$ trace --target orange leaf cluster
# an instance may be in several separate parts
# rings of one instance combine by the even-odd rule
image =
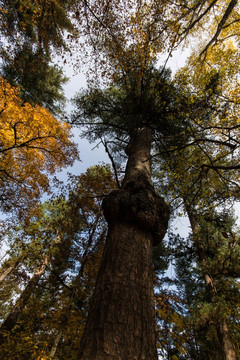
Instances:
[[[28,103],[24,103],[18,96],[18,89],[12,87],[2,78],[0,78],[0,157],[1,161],[0,170],[0,185],[3,193],[1,207],[5,210],[9,210],[16,205],[18,201],[27,201],[39,198],[43,191],[49,191],[49,174],[53,174],[57,170],[64,166],[72,165],[73,161],[77,158],[77,149],[75,144],[70,140],[71,134],[69,125],[54,118],[48,110],[37,105],[34,107]]]

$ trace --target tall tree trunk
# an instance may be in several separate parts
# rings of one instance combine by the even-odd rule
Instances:
[[[155,325],[155,315],[153,295],[152,268],[152,244],[160,242],[164,236],[168,225],[169,211],[163,200],[155,194],[151,181],[150,162],[150,153],[152,137],[148,128],[143,128],[131,138],[126,152],[129,157],[123,182],[121,189],[111,192],[103,201],[104,214],[109,226],[107,237],[100,268],[91,302],[87,321],[81,344],[79,356],[79,360],[157,360]]]
[[[66,322],[67,324],[67,316],[66,319],[64,323],[62,320],[61,325],[64,327],[60,329],[57,333],[55,337],[54,342],[49,353],[49,355],[50,359],[54,357],[56,352],[61,339],[65,328],[66,327],[65,322]]]
[[[76,289],[77,281],[79,280],[79,276],[77,276],[75,283],[69,298],[67,306],[65,309],[64,314],[62,315],[60,320],[61,326],[58,331],[54,339],[54,340],[53,344],[49,353],[49,357],[52,358],[54,357],[57,350],[60,342],[65,330],[67,327],[71,310],[73,302],[76,296]]]
[[[4,281],[7,276],[18,266],[20,262],[24,260],[27,256],[27,253],[26,255],[22,255],[18,257],[14,263],[9,265],[6,269],[1,272],[0,277],[0,284]]]
[[[37,285],[41,277],[44,273],[49,262],[50,258],[48,253],[44,258],[41,264],[32,277],[16,302],[16,303],[7,317],[2,324],[0,328],[0,347],[6,341],[9,335],[16,325],[18,320],[30,297]],[[56,246],[60,246],[62,238],[58,235],[54,241],[52,248]]]
[[[217,332],[218,338],[224,359],[225,360],[236,360],[236,355],[233,344],[230,337],[227,324],[225,319],[221,319],[215,323],[216,328]],[[210,299],[213,303],[217,294],[217,290],[215,285],[214,280],[210,275],[204,272],[204,276],[206,289]],[[190,205],[185,201],[185,205],[189,219],[193,234],[197,237],[198,231],[198,227],[197,220]],[[196,239],[197,254],[200,262],[204,265],[206,264],[206,256],[204,250],[201,245],[201,239]]]
[[[7,336],[13,329],[17,323],[18,319],[26,305],[31,295],[38,283],[45,270],[49,260],[50,259],[47,255],[41,265],[34,274],[21,294],[19,298],[11,311],[7,317],[2,324],[0,330],[0,345],[1,345],[7,340]]]
[[[72,306],[74,300],[76,296],[76,291],[77,287],[81,281],[82,276],[84,272],[85,266],[89,256],[91,249],[90,251],[92,245],[94,236],[99,220],[100,215],[99,217],[98,215],[89,235],[88,240],[86,246],[86,247],[82,255],[80,260],[81,264],[80,268],[76,277],[74,280],[74,284],[71,290],[72,290],[70,294],[68,302],[63,315],[62,315],[60,320],[61,326],[56,335],[53,344],[49,353],[49,357],[52,358],[54,357],[60,342],[65,330],[67,327]],[[93,247],[94,250],[94,248],[97,244]]]
[[[225,360],[236,360],[236,354],[230,337],[228,327],[225,320],[224,319],[218,324],[217,329],[218,336],[225,358]]]

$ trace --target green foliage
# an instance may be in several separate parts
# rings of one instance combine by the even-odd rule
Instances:
[[[65,30],[72,30],[72,25],[66,10],[69,10],[69,2],[65,0],[63,1],[55,1],[51,0],[47,1],[37,0],[33,0],[27,1],[23,0],[17,1],[19,0],[1,0],[1,21],[0,28],[2,33],[6,38],[14,43],[22,43],[26,41],[36,45],[41,48],[47,53],[49,53],[51,45],[58,49],[64,45],[63,32]]]
[[[239,15],[236,1],[194,1],[190,2],[148,1],[88,1],[30,0],[1,0],[0,5],[0,31],[3,37],[1,56],[3,60],[2,73],[12,84],[18,85],[23,100],[48,107],[53,112],[59,112],[58,102],[63,100],[61,86],[65,80],[60,69],[51,65],[51,55],[67,49],[64,32],[73,32],[73,27],[69,19],[70,10],[85,37],[87,48],[91,42],[100,65],[98,69],[112,81],[104,90],[94,87],[76,97],[77,111],[72,120],[77,124],[86,126],[84,133],[92,140],[99,139],[110,142],[110,149],[117,152],[125,146],[133,132],[145,125],[150,129],[154,138],[154,151],[158,153],[156,170],[161,176],[158,185],[167,198],[178,206],[180,198],[191,203],[197,215],[198,231],[185,241],[172,237],[167,248],[164,243],[154,250],[154,264],[159,276],[166,267],[170,251],[175,256],[177,293],[160,291],[156,297],[159,326],[159,342],[162,352],[173,359],[222,359],[215,326],[222,320],[226,320],[234,343],[239,345],[239,241],[230,216],[208,210],[239,198],[239,97],[238,48],[231,43],[227,45],[224,37],[239,36]],[[100,209],[101,197],[115,187],[108,167],[95,166],[79,177],[71,177],[72,184],[58,197],[38,208],[22,222],[2,234],[9,242],[8,258],[3,265],[3,271],[13,264],[14,269],[2,288],[2,319],[10,311],[14,297],[19,296],[45,255],[50,259],[48,268],[34,290],[5,349],[11,359],[47,357],[56,336],[62,328],[62,341],[58,347],[57,357],[73,359],[77,357],[77,345],[81,336],[101,254],[106,228]],[[193,56],[186,67],[172,81],[168,70],[152,67],[158,54],[168,50],[169,54],[188,34],[206,28],[213,40],[200,46],[205,49],[204,62],[199,61],[198,54]],[[204,279],[208,274],[213,280],[216,291],[214,295],[205,288]],[[11,122],[17,113],[12,109],[10,113],[9,134],[17,127]],[[6,112],[6,88],[2,96],[3,107],[1,114]],[[30,178],[38,170],[33,155],[28,163],[35,163]],[[52,246],[61,237],[61,247]],[[8,185],[8,191],[12,195],[16,189]],[[221,35],[223,40],[212,46]],[[17,108],[18,113],[26,107]],[[2,125],[2,134],[7,133]],[[0,171],[7,172],[8,166]],[[28,127],[33,130],[33,122]]]
[[[62,86],[66,83],[67,79],[63,74],[61,69],[57,65],[49,65],[49,61],[41,51],[33,52],[29,47],[25,46],[19,51],[15,50],[14,58],[10,57],[4,61],[4,65],[2,67],[2,76],[14,86],[19,86],[19,94],[24,102],[28,102],[33,105],[37,104],[49,109],[54,114],[59,113],[65,102]]]
[[[173,235],[170,236],[169,245],[175,265],[175,280],[169,283],[175,285],[172,291],[180,297],[182,306],[176,312],[183,322],[185,335],[182,345],[186,352],[186,356],[177,355],[181,359],[195,358],[200,359],[223,359],[222,349],[217,329],[224,320],[227,324],[231,340],[237,353],[239,340],[236,330],[239,334],[239,269],[239,256],[240,252],[238,234],[235,228],[235,221],[232,215],[223,211],[218,213],[212,211],[198,218],[199,233],[192,234],[185,240]],[[160,329],[162,348],[171,355],[176,349],[176,345],[173,340],[173,335],[169,335],[173,320],[167,319]],[[213,288],[206,282],[206,277],[213,282]],[[159,325],[163,321],[160,316]]]
[[[131,136],[139,129],[145,126],[149,128],[154,138],[156,146],[161,145],[163,143],[167,146],[174,142],[175,147],[177,143],[182,143],[182,133],[184,136],[189,120],[189,116],[186,116],[186,110],[189,106],[188,99],[178,86],[175,86],[171,79],[171,74],[169,70],[159,69],[153,67],[145,70],[140,83],[136,84],[134,80],[134,74],[129,74],[127,78],[120,79],[104,90],[93,88],[83,91],[76,95],[74,102],[76,110],[72,115],[72,123],[83,126],[82,136],[86,137],[92,141],[99,139],[107,143],[112,155],[119,157],[120,153],[124,158],[123,148],[125,148]]]
[[[64,31],[72,32],[73,28],[68,13],[70,5],[68,1],[55,1],[51,0],[47,1],[35,0],[28,1],[22,0],[19,1],[15,0],[8,1],[2,0],[0,3],[0,32],[3,38],[1,54],[2,61],[1,68],[1,75],[5,78],[14,86],[19,86],[21,90],[20,94],[24,101],[45,106],[51,111],[55,113],[60,111],[64,98],[62,90],[62,85],[67,81],[59,68],[51,65],[51,54],[54,49],[59,51],[63,48],[66,52],[67,47],[64,38]]]
[[[157,246],[154,246],[153,249],[153,265],[155,273],[160,274],[158,273],[162,273],[167,270],[168,266],[168,262],[170,254],[169,249],[166,245],[164,241]]]
[[[1,319],[4,324],[4,320],[13,307],[13,299],[17,297],[21,298],[22,293],[44,258],[49,257],[47,268],[33,290],[27,304],[19,316],[17,323],[11,332],[7,342],[3,343],[1,349],[3,358],[17,360],[29,358],[48,357],[56,337],[61,332],[60,341],[57,347],[57,356],[62,357],[67,353],[69,359],[76,359],[79,343],[87,315],[89,300],[95,283],[106,233],[106,226],[101,209],[101,202],[104,196],[116,186],[109,166],[97,166],[87,169],[86,173],[72,178],[69,185],[60,189],[61,194],[35,208],[33,212],[22,221],[16,220],[15,227],[11,220],[8,227],[2,231],[2,235],[9,247],[8,258],[3,265],[3,269],[13,262],[15,257],[21,257],[21,261],[3,283],[1,289],[2,296],[1,305]]]

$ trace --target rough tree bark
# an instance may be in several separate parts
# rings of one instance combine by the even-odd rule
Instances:
[[[215,323],[216,328],[219,342],[222,352],[224,360],[237,360],[236,355],[233,344],[230,337],[228,327],[225,319],[221,319]],[[204,272],[204,276],[206,289],[210,299],[212,303],[217,295],[217,290],[215,285],[214,280],[210,275]],[[189,219],[193,234],[197,235],[198,231],[198,226],[197,221],[193,212],[190,205],[185,201],[185,205]],[[200,261],[203,265],[206,264],[206,257],[203,247],[202,249],[200,238],[199,241],[196,241],[197,250],[197,254]]]
[[[157,360],[154,301],[153,296],[152,267],[152,245],[160,242],[164,236],[168,225],[169,211],[163,200],[155,194],[151,181],[150,151],[152,138],[149,129],[143,128],[132,137],[126,151],[128,158],[125,177],[120,190],[113,191],[103,201],[104,214],[109,226],[101,264],[90,306],[88,318],[82,340],[78,359],[83,360]]]

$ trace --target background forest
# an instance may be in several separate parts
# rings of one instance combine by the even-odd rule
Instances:
[[[146,1],[138,0],[0,0],[0,35],[1,55],[0,78],[0,204],[1,215],[0,332],[1,359],[14,360],[85,359],[79,343],[87,348],[85,325],[92,327],[88,318],[90,299],[99,296],[93,289],[99,282],[98,272],[106,244],[108,229],[119,219],[130,226],[136,220],[151,230],[153,245],[151,276],[154,290],[155,328],[158,358],[166,360],[240,360],[240,234],[234,209],[239,203],[240,62],[239,42],[240,36],[240,8],[237,0]],[[74,128],[79,128],[82,139],[104,146],[110,164],[97,164],[76,175],[69,175],[67,181],[61,183],[54,175],[83,157],[73,139]],[[86,76],[88,85],[74,96],[72,114],[66,112],[64,88],[67,79],[62,68],[56,65],[56,58]],[[137,137],[145,144],[150,153],[141,164],[148,183],[141,178],[136,188],[136,175],[131,166],[133,148],[138,149]],[[172,75],[167,63],[176,50],[186,47],[191,52],[185,66]],[[189,234],[183,237],[174,230],[174,220],[180,216],[189,219]],[[143,212],[150,206],[142,192],[143,186],[154,203],[151,218],[147,224]],[[136,345],[136,359],[146,359],[142,349]],[[130,215],[118,214],[128,206],[135,208]],[[96,356],[88,360],[104,359]],[[141,302],[136,294],[136,304]],[[141,196],[133,199],[133,193]]]

